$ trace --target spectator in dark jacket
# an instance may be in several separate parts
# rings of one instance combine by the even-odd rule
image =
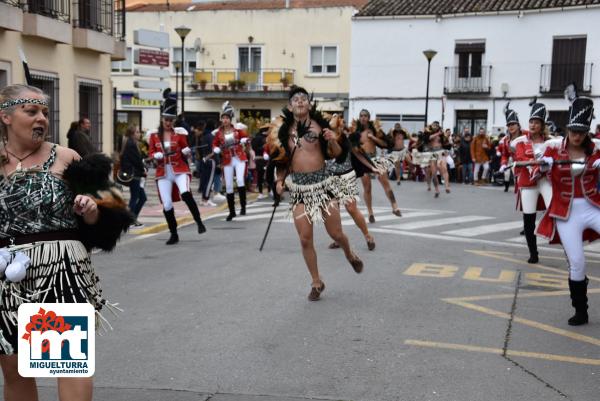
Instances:
[[[206,129],[206,124],[203,123],[194,128],[194,135],[196,143],[195,151],[196,167],[200,175],[200,180],[199,191],[202,196],[201,206],[216,206],[216,204],[210,200],[210,196],[217,168],[217,164],[215,160],[215,156],[212,152],[212,144],[214,137],[213,133]]]
[[[268,127],[263,127],[259,131],[252,140],[251,146],[255,154],[255,158],[257,177],[258,199],[264,198],[263,192],[263,188],[265,181],[265,172],[266,166],[268,161],[268,156],[264,150],[264,148],[268,134]],[[267,158],[265,161],[265,155]]]
[[[89,154],[96,153],[97,151],[92,143],[90,135],[91,122],[88,118],[84,117],[78,121],[77,128],[73,130],[73,123],[67,134],[68,142],[68,147],[74,150],[82,157],[83,157]]]
[[[471,147],[472,137],[470,132],[465,132],[460,144],[459,151],[460,159],[462,164],[463,176],[463,184],[473,184],[473,162],[471,152]]]
[[[120,170],[133,176],[129,186],[131,195],[129,203],[129,208],[135,219],[134,226],[139,227],[144,226],[137,219],[140,212],[147,199],[144,187],[146,171],[138,144],[141,137],[141,132],[136,125],[129,126],[125,134],[126,138],[126,142],[121,153],[121,161]]]

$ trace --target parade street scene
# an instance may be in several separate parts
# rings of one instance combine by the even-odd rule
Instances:
[[[389,0],[0,0],[0,385],[4,401],[599,401],[600,395],[600,72],[599,0],[487,1]]]

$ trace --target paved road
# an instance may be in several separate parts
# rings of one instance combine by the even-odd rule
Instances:
[[[93,259],[108,298],[119,301],[126,312],[113,323],[115,331],[97,340],[96,400],[145,400],[280,401],[312,399],[369,401],[440,400],[446,401],[567,400],[596,401],[600,392],[600,252],[596,244],[587,248],[591,276],[590,325],[573,329],[565,323],[572,312],[566,289],[566,265],[560,248],[541,244],[541,264],[528,266],[523,238],[519,236],[521,217],[514,210],[514,196],[494,187],[479,188],[458,185],[436,200],[421,183],[406,183],[394,188],[405,216],[393,216],[377,183],[374,187],[377,223],[370,225],[378,243],[375,252],[369,252],[357,228],[345,213],[343,219],[348,237],[365,262],[364,274],[355,274],[340,252],[326,249],[329,242],[322,227],[315,228],[319,263],[327,288],[321,301],[313,303],[306,301],[310,283],[293,226],[286,220],[283,206],[277,214],[264,252],[257,252],[271,209],[268,202],[254,202],[247,216],[228,223],[217,209],[207,220],[208,233],[200,237],[191,226],[181,228],[180,245],[165,247],[166,232],[151,234],[154,228],[128,235],[116,252],[95,254]],[[43,388],[44,397],[55,392],[53,388]]]

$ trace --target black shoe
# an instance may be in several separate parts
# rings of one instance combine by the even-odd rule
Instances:
[[[202,221],[198,221],[200,222],[197,222],[198,232],[200,234],[205,233],[207,231],[205,226],[204,225]]]
[[[578,326],[586,324],[589,322],[589,317],[587,311],[576,311],[575,315],[573,316],[568,320],[568,324],[571,326]]]
[[[532,256],[531,254],[528,260],[528,263],[533,264],[535,264],[539,262],[539,259],[538,254],[533,254]]]
[[[178,235],[179,234],[173,233],[172,232],[167,242],[166,241],[166,245],[170,245],[178,243],[179,240]]]
[[[238,187],[238,191],[241,209],[239,214],[243,216],[246,215],[246,188],[244,187]]]

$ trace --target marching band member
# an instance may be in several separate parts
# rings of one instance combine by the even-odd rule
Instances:
[[[572,305],[575,309],[575,315],[568,320],[568,324],[574,326],[588,323],[587,286],[585,259],[583,244],[584,240],[592,241],[600,237],[600,194],[596,187],[599,178],[600,158],[600,140],[591,138],[589,131],[593,113],[593,101],[588,98],[576,98],[571,106],[569,121],[567,125],[568,134],[566,138],[549,140],[542,161],[545,163],[554,193],[549,207],[539,225],[537,233],[549,239],[551,243],[562,243],[569,265],[569,288]]]
[[[191,173],[186,158],[190,156],[192,152],[188,145],[187,132],[184,128],[173,126],[177,110],[176,99],[169,97],[164,101],[161,123],[157,130],[150,132],[149,139],[149,157],[157,162],[156,175],[156,180],[163,209],[170,233],[170,237],[165,244],[169,245],[176,244],[179,240],[173,203],[182,199],[189,209],[198,227],[198,233],[203,234],[206,230],[201,219],[200,212],[190,190]]]
[[[523,211],[524,230],[530,255],[527,263],[539,263],[537,244],[535,233],[536,211],[545,209],[550,203],[552,196],[552,187],[547,178],[542,176],[534,177],[531,173],[534,166],[515,167],[515,172],[518,190],[517,195],[517,208]],[[544,142],[550,138],[545,126],[546,114],[545,104],[537,103],[534,98],[529,122],[529,132],[514,139],[510,143],[510,148],[513,153],[515,162],[534,162],[544,154]]]
[[[504,192],[508,192],[512,170],[507,166],[514,161],[513,152],[510,146],[511,141],[528,132],[522,132],[517,112],[509,108],[510,102],[508,102],[504,108],[506,121],[507,134],[498,145],[497,152],[501,158],[501,165],[499,171],[504,174],[504,184],[505,188]],[[518,191],[515,181],[515,191]]]
[[[229,211],[226,221],[230,221],[236,216],[235,207],[235,198],[233,184],[234,172],[235,174],[241,208],[240,215],[246,215],[246,197],[245,178],[246,166],[248,159],[244,147],[248,141],[248,136],[245,130],[237,128],[246,127],[241,124],[235,127],[232,124],[235,112],[233,107],[226,101],[223,106],[223,110],[221,114],[221,125],[215,134],[213,142],[213,152],[216,154],[221,154],[226,186],[226,194]]]
[[[434,121],[427,129],[424,135],[425,144],[424,147],[426,152],[430,152],[429,164],[427,170],[427,176],[428,188],[430,188],[430,181],[433,180],[435,191],[434,197],[438,198],[440,193],[439,189],[438,172],[439,171],[444,179],[445,189],[446,193],[450,193],[450,186],[446,160],[445,159],[448,154],[447,148],[449,148],[449,144],[448,140],[442,131],[437,121]]]

